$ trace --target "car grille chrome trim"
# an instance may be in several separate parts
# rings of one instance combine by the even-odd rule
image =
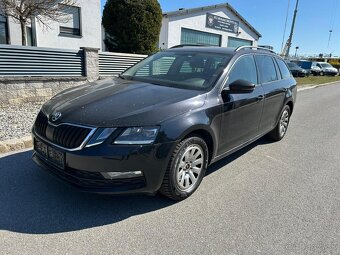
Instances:
[[[61,149],[68,151],[78,151],[84,148],[86,144],[90,139],[97,129],[97,128],[75,124],[69,123],[63,123],[56,125],[49,122],[46,115],[40,112],[37,117],[34,125],[32,130],[34,134],[40,139],[49,144]]]

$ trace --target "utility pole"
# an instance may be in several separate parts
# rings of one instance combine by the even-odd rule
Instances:
[[[285,57],[288,58],[292,42],[293,35],[295,26],[296,18],[298,10],[298,6],[299,0],[297,0],[295,9],[294,14],[291,30],[287,43],[287,49],[285,53]]]

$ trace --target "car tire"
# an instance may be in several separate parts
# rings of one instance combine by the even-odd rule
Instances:
[[[284,105],[286,106],[282,109],[278,123],[274,129],[270,132],[269,132],[267,136],[271,139],[275,141],[279,141],[283,139],[287,132],[287,131],[289,124],[291,114],[291,110],[289,106],[288,105]]]
[[[171,157],[160,189],[160,193],[173,200],[179,201],[187,198],[194,193],[200,184],[205,174],[208,164],[208,158],[209,156],[207,144],[200,136],[191,136],[181,141],[176,147]]]
[[[324,76],[324,72],[322,70],[320,73],[320,76]]]

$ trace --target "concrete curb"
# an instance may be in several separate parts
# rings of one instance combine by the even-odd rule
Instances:
[[[337,81],[333,82],[326,83],[315,85],[311,84],[309,85],[305,85],[301,88],[298,88],[298,91],[303,91],[305,90],[317,88],[323,86],[331,85],[333,84],[340,83],[340,81]]]
[[[0,141],[0,154],[11,152],[19,150],[26,149],[33,147],[32,137],[31,136],[27,136],[22,138],[17,139],[13,139],[2,141]]]
[[[15,151],[32,148],[33,146],[32,136],[27,136],[22,138],[17,139],[13,139],[4,141],[0,141],[0,154],[3,154]],[[336,81],[338,82],[333,82],[322,84],[317,85],[309,86],[308,85],[302,88],[299,88],[297,92],[302,91],[310,89],[313,89],[322,86],[331,85],[336,83],[340,83],[340,81]]]

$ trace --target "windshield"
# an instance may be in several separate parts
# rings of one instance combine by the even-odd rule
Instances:
[[[299,66],[297,64],[293,63],[287,63],[289,67],[294,68],[299,68]]]
[[[329,65],[331,64],[325,63],[320,63],[321,66],[325,68],[331,68],[334,66]]]
[[[168,51],[158,53],[147,58],[129,69],[121,75],[121,78],[131,80],[135,80],[160,85],[181,88],[185,89],[206,90],[211,88],[220,76],[232,56],[225,54],[207,53],[198,52]]]
[[[306,69],[311,69],[312,65],[312,62],[308,61],[300,61],[297,63],[301,68]]]

